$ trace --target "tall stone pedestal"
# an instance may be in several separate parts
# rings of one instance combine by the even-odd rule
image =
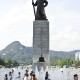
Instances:
[[[46,20],[35,20],[33,23],[33,71],[35,69],[35,65],[38,65],[39,68],[39,64],[41,67],[41,65],[45,66],[49,66],[50,64],[50,60],[49,47],[49,22]],[[41,57],[41,53],[44,58],[45,62],[41,63],[42,62],[38,62],[40,57]]]

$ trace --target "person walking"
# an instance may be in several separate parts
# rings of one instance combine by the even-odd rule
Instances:
[[[9,75],[9,80],[12,80],[12,72],[10,70]]]
[[[28,77],[30,75],[26,74],[25,75],[23,79],[24,80],[29,80]]]
[[[33,80],[38,80],[36,77],[36,76],[33,72],[32,79]]]
[[[4,79],[4,80],[8,80],[8,77],[6,73]]]
[[[49,77],[49,75],[47,71],[45,75],[45,80],[50,80]]]
[[[74,80],[78,80],[78,75],[76,74],[74,74]]]

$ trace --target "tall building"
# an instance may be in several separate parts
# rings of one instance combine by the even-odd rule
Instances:
[[[80,60],[80,52],[76,52],[78,53],[75,53],[75,60],[78,61]]]

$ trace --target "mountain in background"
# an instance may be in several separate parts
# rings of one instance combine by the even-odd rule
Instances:
[[[14,60],[15,60],[20,63],[28,63],[32,62],[32,47],[27,47],[23,45],[18,41],[15,41],[13,42],[7,46],[7,47],[0,51],[0,57],[5,60],[8,61],[9,59]],[[51,62],[53,62],[59,59],[70,58],[73,60],[75,59],[75,53],[80,52],[80,50],[76,50],[68,52],[60,51],[54,51],[50,50],[49,52],[51,57],[50,58]]]
[[[28,47],[27,47],[23,45],[18,41],[15,41],[13,42],[7,46],[7,47],[0,51],[0,54],[1,58],[5,59],[6,61],[9,60],[9,59],[18,61],[19,63],[23,63],[32,61],[32,48]]]

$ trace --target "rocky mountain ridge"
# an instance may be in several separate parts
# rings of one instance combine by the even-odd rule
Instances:
[[[12,59],[10,60],[15,60],[20,63],[28,63],[32,62],[32,47],[27,47],[23,45],[18,41],[15,41],[13,42],[7,46],[7,47],[0,51],[0,57],[7,61],[7,60]],[[50,58],[51,62],[55,62],[54,61],[59,59],[70,58],[74,60],[75,58],[75,53],[80,52],[80,50],[68,51],[70,52],[62,51],[56,51],[50,50],[49,52],[50,54]]]

